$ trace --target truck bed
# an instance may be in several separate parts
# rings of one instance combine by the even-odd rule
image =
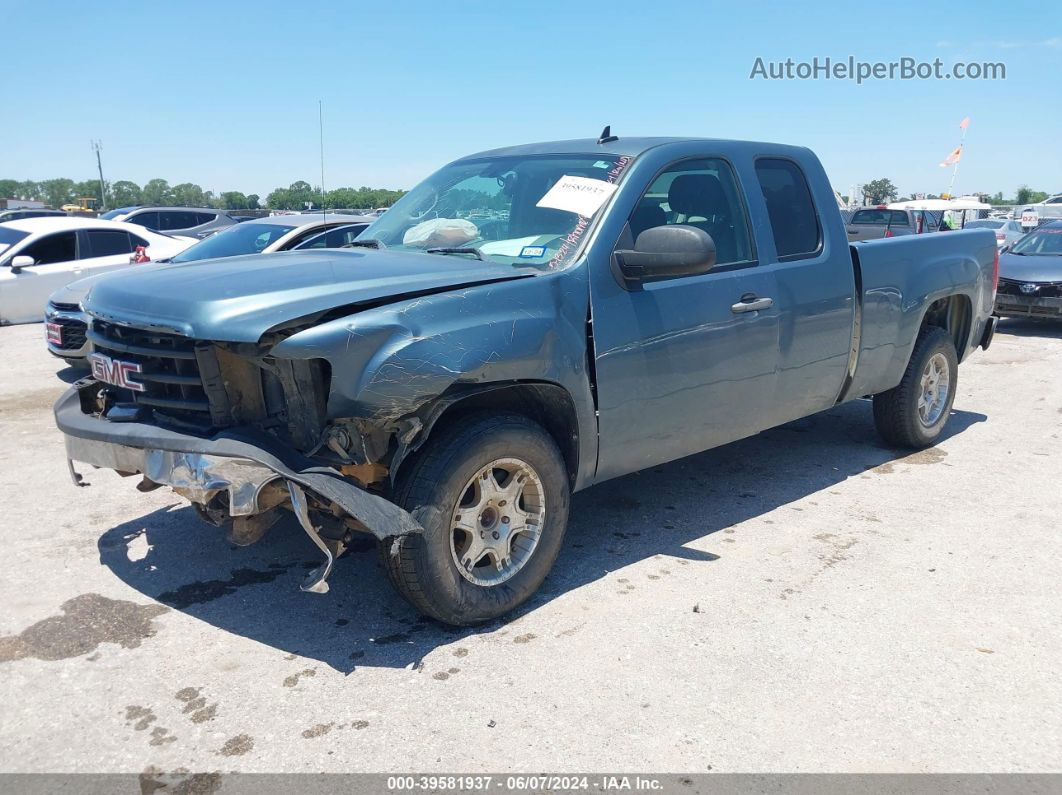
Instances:
[[[855,273],[859,303],[853,335],[854,368],[845,396],[852,397],[878,393],[894,387],[901,379],[927,308],[939,299],[957,294],[968,301],[967,318],[982,318],[967,324],[955,342],[960,361],[979,341],[992,310],[993,296],[992,269],[998,255],[992,230],[974,229],[860,242],[850,245]]]

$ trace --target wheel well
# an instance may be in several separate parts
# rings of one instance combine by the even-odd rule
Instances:
[[[480,390],[454,401],[424,430],[425,441],[435,431],[472,412],[488,410],[522,415],[540,424],[555,441],[565,461],[570,486],[574,486],[579,464],[579,430],[575,405],[567,390],[556,384],[537,382],[522,382],[505,385],[486,385]],[[414,458],[416,454],[405,457],[399,464],[399,473]]]
[[[922,322],[922,328],[933,326],[943,328],[951,335],[959,362],[963,359],[970,334],[970,327],[972,316],[972,306],[969,298],[964,295],[953,295],[935,300],[928,308]]]

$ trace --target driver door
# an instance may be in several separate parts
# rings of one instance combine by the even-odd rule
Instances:
[[[758,263],[745,204],[731,165],[718,157],[681,161],[656,176],[632,213],[617,248],[631,248],[640,231],[664,224],[688,224],[706,230],[717,246],[717,264],[707,273],[641,284],[626,290],[602,262],[592,270],[591,298],[599,409],[599,459],[597,479],[603,480],[698,452],[761,431],[774,398],[778,355],[778,311],[767,302],[775,293],[774,275]]]
[[[5,321],[11,323],[37,322],[42,320],[49,296],[56,290],[81,276],[81,271],[77,261],[78,249],[77,231],[64,231],[45,236],[23,247],[9,256],[8,261],[16,256],[28,256],[34,259],[34,265],[23,267],[19,273],[10,273],[10,278],[4,280],[2,288],[4,294],[0,299],[3,307],[2,316]]]

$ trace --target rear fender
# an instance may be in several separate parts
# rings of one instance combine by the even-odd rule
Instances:
[[[990,230],[964,231],[915,235],[857,244],[852,247],[861,273],[864,292],[860,346],[857,368],[846,397],[876,394],[896,386],[902,378],[919,332],[934,301],[963,295],[969,303],[971,316],[965,332],[965,344],[958,346],[960,357],[974,348],[992,311],[991,272],[995,254],[995,238]]]

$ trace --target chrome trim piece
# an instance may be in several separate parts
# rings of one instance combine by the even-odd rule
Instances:
[[[265,485],[281,477],[278,473],[259,463],[246,459],[197,453],[135,448],[119,444],[76,437],[66,434],[65,439],[68,459],[127,473],[142,474],[151,481],[169,486],[192,502],[205,504],[222,491],[228,491],[230,516],[251,516],[259,512],[258,497]]]

